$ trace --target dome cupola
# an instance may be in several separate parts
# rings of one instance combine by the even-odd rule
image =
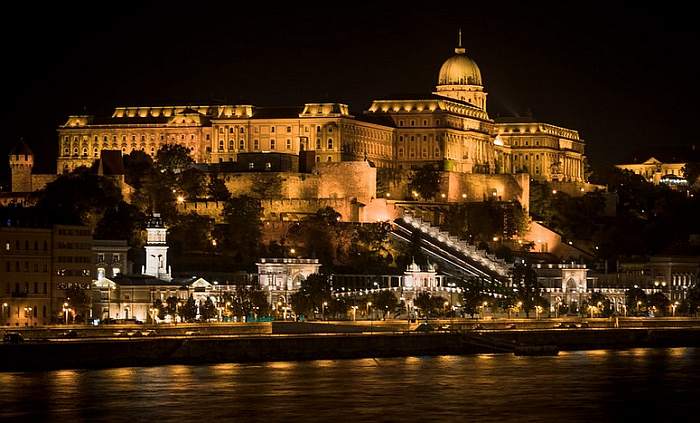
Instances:
[[[436,90],[436,94],[463,102],[477,107],[483,110],[486,108],[486,94],[483,90],[483,84],[480,70],[476,62],[466,55],[466,50],[462,45],[461,28],[459,34],[458,45],[455,49],[455,55],[446,60],[440,68]]]

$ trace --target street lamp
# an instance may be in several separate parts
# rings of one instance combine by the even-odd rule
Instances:
[[[641,301],[637,301],[637,315],[639,315],[640,309],[640,307],[642,303]]]
[[[323,305],[322,310],[322,316],[324,320],[326,320],[325,315],[325,310],[328,304],[325,300],[322,305]]]
[[[65,319],[65,323],[67,326],[68,322],[68,313],[69,307],[68,309],[69,304],[66,302],[63,303],[63,308]]]
[[[671,304],[672,312],[672,317],[675,317],[675,312],[676,308],[679,304],[679,302],[677,301]]]
[[[369,310],[372,305],[372,302],[367,302],[367,308],[366,306],[367,310],[366,313],[369,318],[369,316],[370,311]]]
[[[7,307],[9,311],[9,306],[6,302],[2,304],[2,317],[4,321],[7,317],[6,314],[9,314],[5,312],[5,310]]]
[[[351,307],[353,311],[353,321],[357,320],[356,319],[356,311],[358,307],[357,305],[355,305],[351,306]]]

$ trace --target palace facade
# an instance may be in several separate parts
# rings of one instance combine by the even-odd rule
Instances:
[[[577,131],[529,119],[491,119],[487,113],[486,92],[479,67],[465,52],[461,40],[453,55],[440,68],[435,89],[431,94],[415,98],[374,100],[368,110],[357,116],[351,114],[347,105],[339,103],[309,103],[295,107],[260,107],[252,105],[202,105],[117,107],[111,116],[78,115],[69,117],[58,129],[59,154],[56,173],[68,172],[79,166],[93,164],[103,150],[119,150],[124,154],[139,150],[153,156],[163,144],[176,143],[188,147],[196,162],[213,164],[238,161],[242,153],[280,153],[298,156],[314,162],[371,161],[376,167],[411,169],[430,164],[441,170],[463,173],[500,174],[529,173],[533,179],[584,183],[584,144]]]

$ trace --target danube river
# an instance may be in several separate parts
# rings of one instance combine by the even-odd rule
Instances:
[[[282,362],[251,364],[179,365],[91,370],[69,370],[27,373],[0,373],[0,421],[205,421],[209,422],[238,421],[463,421],[467,422],[540,421],[630,421],[634,418],[663,421],[695,421],[700,409],[700,348],[610,350],[563,352],[557,357],[518,357],[508,354]]]

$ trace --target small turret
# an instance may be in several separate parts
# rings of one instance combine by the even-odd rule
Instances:
[[[154,212],[146,223],[147,239],[145,247],[146,253],[146,265],[143,274],[153,276],[165,280],[171,280],[170,269],[167,265],[167,253],[168,247],[166,242],[167,230],[159,213]]]
[[[11,188],[12,192],[32,192],[32,177],[31,177],[33,166],[33,153],[26,143],[21,139],[11,150],[9,154],[9,163],[11,171]]]

